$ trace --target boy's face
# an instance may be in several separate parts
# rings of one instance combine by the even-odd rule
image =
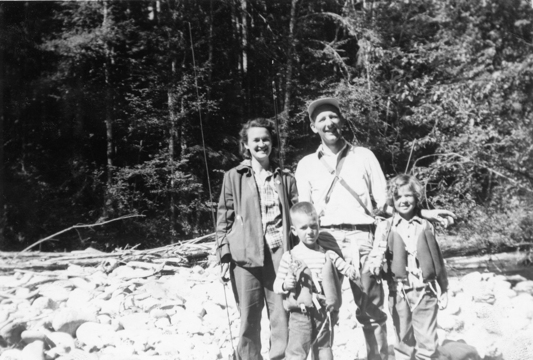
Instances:
[[[414,192],[410,189],[408,185],[403,185],[405,186],[399,187],[397,192],[394,196],[394,206],[396,210],[403,218],[410,219],[414,216],[417,203],[416,197]]]
[[[335,144],[342,138],[342,128],[344,124],[343,118],[341,117],[337,108],[331,105],[323,105],[318,107],[313,114],[314,118],[311,124],[311,128],[313,132],[318,134],[326,145]]]
[[[292,216],[292,222],[291,229],[292,233],[298,237],[300,241],[308,247],[315,248],[319,233],[319,226],[317,216],[310,216],[306,214],[302,213],[297,213]]]

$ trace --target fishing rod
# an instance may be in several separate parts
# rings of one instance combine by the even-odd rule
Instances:
[[[201,109],[200,104],[200,99],[198,83],[196,69],[194,46],[192,35],[191,25],[189,21],[188,23],[189,31],[193,64],[194,75],[196,94],[198,103],[197,104],[198,111],[200,124],[200,128],[202,143],[203,153],[209,193],[210,207],[213,227],[215,231],[215,242],[218,248],[218,237],[216,229],[216,223],[213,205],[213,200],[211,184],[209,172],[209,168],[207,160],[207,153],[206,149],[203,125]],[[225,283],[222,283],[224,295],[229,332],[230,342],[233,354],[229,358],[235,358],[235,348],[233,343],[233,339],[231,327],[231,322],[229,313],[227,297],[226,292],[226,287]]]
[[[281,155],[282,151],[282,147],[280,131],[278,114],[277,107],[277,93],[275,81],[274,80],[272,81],[273,99],[275,118],[275,127],[277,136],[279,151],[279,156],[278,156],[280,164],[280,169],[282,169],[283,171],[284,166],[283,162],[283,158]]]

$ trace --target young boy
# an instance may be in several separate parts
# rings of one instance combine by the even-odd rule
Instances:
[[[446,307],[448,282],[443,258],[435,238],[434,229],[430,222],[421,218],[419,214],[424,192],[423,187],[415,177],[407,175],[400,175],[390,180],[388,188],[388,204],[394,207],[393,217],[380,223],[377,227],[375,241],[365,269],[378,276],[383,262],[384,276],[387,280],[389,288],[389,306],[396,333],[395,360],[411,359],[413,354],[415,359],[434,359],[438,357],[436,325],[437,311]]]
[[[323,360],[332,359],[331,343],[333,328],[341,301],[340,273],[354,281],[359,278],[359,270],[343,261],[342,253],[336,242],[319,238],[319,225],[317,213],[313,205],[308,202],[301,202],[294,205],[290,211],[292,233],[298,237],[300,242],[290,251],[283,254],[274,284],[274,292],[284,294],[287,309],[290,313],[289,324],[289,339],[285,354],[287,360],[300,359],[305,360],[312,348],[315,358]]]

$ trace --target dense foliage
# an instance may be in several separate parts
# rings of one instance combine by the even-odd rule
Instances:
[[[212,232],[211,200],[217,201],[222,173],[239,162],[237,136],[240,125],[249,118],[278,115],[281,127],[281,158],[287,168],[294,169],[299,158],[315,149],[319,140],[311,133],[305,111],[306,102],[323,95],[338,95],[349,123],[345,137],[374,150],[388,177],[404,172],[416,173],[426,184],[428,196],[427,206],[452,209],[461,219],[453,231],[490,249],[530,242],[533,236],[533,23],[533,5],[525,0],[447,0],[371,1],[341,0],[160,0],[154,1],[44,2],[5,2],[0,4],[1,111],[0,116],[0,248],[18,250],[45,236],[77,223],[93,223],[127,214],[141,214],[145,217],[63,234],[52,242],[42,243],[42,250],[73,249],[90,245],[103,249],[139,244],[147,248]]]

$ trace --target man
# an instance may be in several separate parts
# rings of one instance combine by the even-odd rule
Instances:
[[[305,156],[298,164],[295,175],[299,194],[299,201],[308,201],[314,203],[320,218],[320,225],[323,230],[322,236],[331,236],[338,242],[347,260],[363,265],[372,247],[375,220],[372,209],[378,209],[388,213],[393,211],[386,206],[386,181],[377,158],[369,149],[349,144],[342,136],[342,128],[346,122],[341,113],[338,100],[334,98],[323,98],[313,101],[308,107],[308,112],[311,122],[311,130],[320,136],[321,144],[315,153]],[[386,314],[383,310],[384,295],[382,286],[370,272],[361,273],[360,283],[349,282],[357,307],[356,318],[362,324],[367,346],[368,360],[386,360],[388,356],[386,326]],[[429,220],[437,220],[445,224],[449,221],[453,222],[452,218],[445,219],[439,215],[454,217],[451,212],[444,210],[424,210],[421,215]]]

